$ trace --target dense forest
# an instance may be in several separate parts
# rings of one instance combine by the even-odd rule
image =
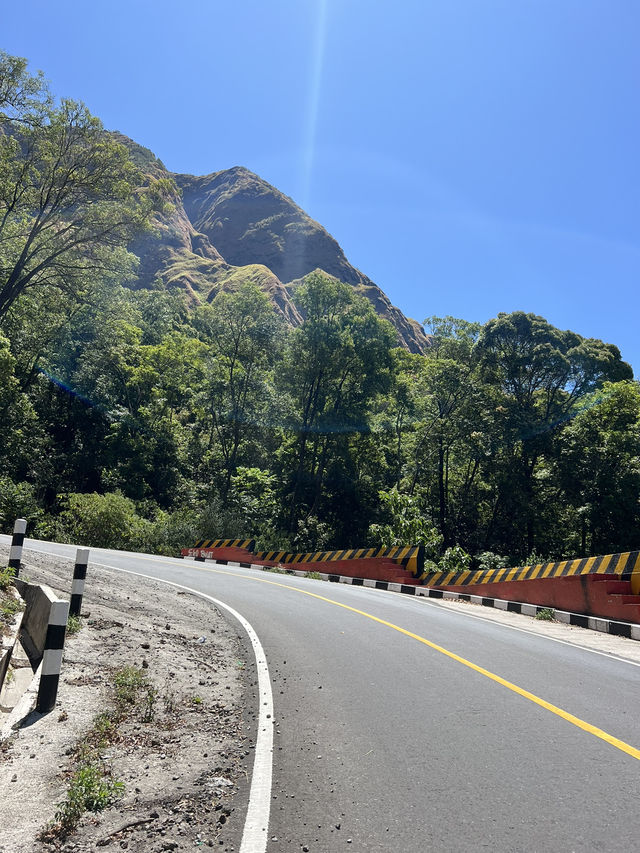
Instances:
[[[16,516],[28,518],[30,535],[82,543],[171,553],[201,537],[255,536],[261,546],[295,550],[397,543],[426,544],[430,564],[496,566],[640,548],[640,388],[616,346],[557,329],[539,316],[518,312],[503,314],[483,325],[449,317],[425,319],[429,345],[423,355],[400,348],[397,333],[351,286],[314,272],[295,285],[303,322],[295,328],[285,323],[264,291],[246,280],[206,301],[160,285],[140,287],[131,246],[138,235],[153,228],[154,214],[173,205],[179,190],[169,179],[141,174],[125,147],[79,102],[54,102],[41,76],[29,74],[24,60],[0,54],[0,530],[8,532]]]

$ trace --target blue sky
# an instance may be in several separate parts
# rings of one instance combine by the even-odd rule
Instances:
[[[448,314],[484,322],[501,311],[531,310],[558,326],[614,343],[640,373],[638,323],[640,268],[640,113],[638,109],[640,5],[636,0],[237,0],[136,0],[83,3],[69,0],[22,0],[21,4],[4,2],[0,11],[0,47],[42,69],[57,95],[79,98],[112,129],[117,129],[152,149],[172,171],[204,174],[237,165],[248,167],[287,193],[335,236],[351,262],[374,280],[405,313],[416,318]]]

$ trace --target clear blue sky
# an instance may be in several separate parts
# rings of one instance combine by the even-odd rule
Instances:
[[[501,311],[524,310],[541,314],[557,326],[615,343],[640,373],[640,117],[638,92],[640,81],[640,2],[636,0],[249,0],[91,0],[24,0],[1,5],[0,46],[44,71],[57,95],[79,98],[112,129],[119,130],[152,149],[173,171],[203,174],[237,165],[247,166],[293,198],[337,238],[351,262],[372,278],[405,313],[420,320],[434,313],[484,322]]]

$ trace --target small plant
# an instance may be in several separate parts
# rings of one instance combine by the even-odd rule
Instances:
[[[163,699],[163,704],[165,713],[170,714],[174,714],[177,710],[177,704],[175,694],[165,688]]]
[[[151,684],[147,684],[142,707],[142,722],[151,722],[155,718],[156,708],[156,703],[158,692],[156,688]]]
[[[323,580],[321,574],[317,571],[307,571],[304,576],[306,578],[319,580]]]
[[[115,696],[117,705],[122,706],[131,705],[135,705],[138,697],[138,693],[142,688],[146,687],[146,680],[141,670],[131,666],[127,666],[117,671],[114,677]]]
[[[201,705],[203,700],[200,696],[196,695],[194,695],[191,699],[192,704],[197,705]]]
[[[17,613],[24,609],[24,606],[22,602],[11,595],[10,595],[0,601],[0,619],[7,622]]]
[[[66,799],[57,804],[55,819],[62,834],[66,834],[74,830],[83,814],[87,811],[99,811],[110,805],[124,794],[124,784],[111,778],[107,775],[103,766],[97,762],[93,762],[80,767],[72,777],[69,786]]]
[[[82,622],[80,616],[70,615],[68,617],[66,630],[68,635],[75,635],[81,630],[82,626]]]
[[[116,728],[115,721],[109,712],[103,712],[95,717],[91,732],[95,739],[96,745],[98,749],[102,748],[113,740]]]
[[[538,611],[535,617],[537,620],[546,621],[554,621],[555,612],[553,608],[545,607]]]
[[[9,567],[5,567],[0,569],[0,591],[5,592],[10,588],[13,579],[15,574],[15,570]]]
[[[271,567],[264,567],[264,570],[270,572],[278,574],[284,574],[287,572],[286,571],[283,567],[279,566],[275,566]]]

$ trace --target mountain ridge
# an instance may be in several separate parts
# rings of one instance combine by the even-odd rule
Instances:
[[[149,287],[161,282],[166,288],[181,287],[193,301],[212,300],[220,290],[233,290],[243,281],[250,280],[268,294],[278,312],[291,326],[301,325],[302,316],[295,302],[295,285],[312,272],[321,272],[348,285],[370,301],[377,314],[390,322],[397,331],[400,344],[413,352],[424,352],[428,342],[421,325],[403,314],[374,282],[350,264],[338,242],[322,225],[314,220],[290,198],[246,167],[238,166],[201,176],[170,172],[150,150],[118,133],[118,138],[129,148],[133,160],[151,179],[170,178],[179,190],[164,211],[156,215],[152,231],[138,238],[129,248],[140,258],[137,286]]]

